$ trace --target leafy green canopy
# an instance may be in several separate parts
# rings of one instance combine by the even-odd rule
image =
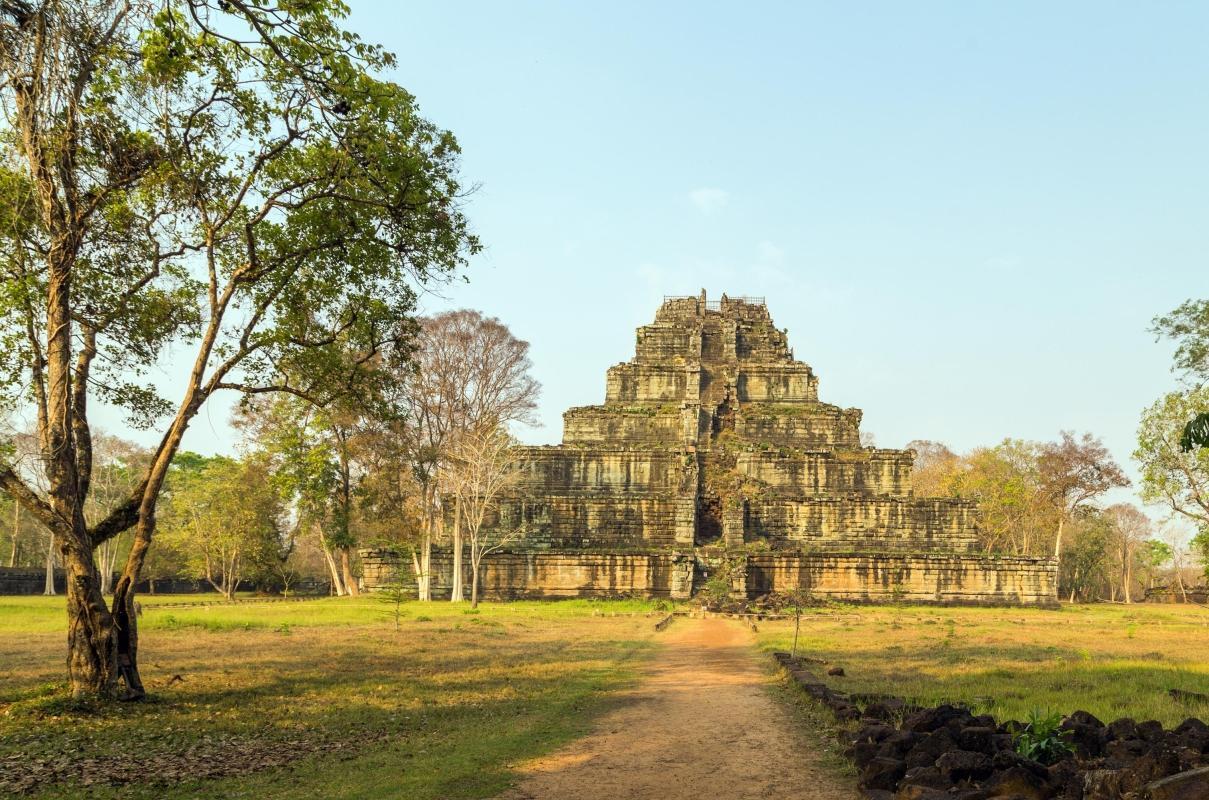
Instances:
[[[1174,359],[1174,369],[1183,373],[1202,387],[1209,379],[1209,300],[1188,300],[1169,314],[1155,319],[1151,329],[1157,336],[1171,339],[1177,343]],[[1209,412],[1202,410],[1185,423],[1179,439],[1179,446],[1185,453],[1197,448],[1209,448]]]
[[[69,506],[81,504],[88,493],[90,466],[89,402],[97,398],[126,410],[131,425],[150,427],[172,414],[145,479],[127,502],[95,526],[80,546],[94,546],[148,514],[184,430],[208,398],[219,390],[293,393],[323,406],[339,398],[376,393],[395,371],[378,368],[410,357],[417,286],[453,276],[479,246],[460,208],[466,192],[458,181],[459,148],[453,136],[421,117],[412,94],[379,75],[394,64],[392,56],[339,27],[349,9],[337,0],[286,0],[271,6],[242,0],[168,0],[152,4],[98,0],[48,0],[0,5],[0,101],[7,111],[0,133],[0,297],[0,405],[38,418],[54,503],[39,500],[5,459],[0,461],[0,484],[66,535]],[[154,369],[172,374],[170,386],[149,379]]]
[[[47,3],[42,21],[54,35],[43,42],[83,84],[82,92],[48,79],[23,94],[19,81],[4,88],[3,101],[19,121],[26,105],[38,122],[34,143],[21,123],[0,133],[8,157],[0,161],[0,234],[7,238],[0,259],[0,396],[10,404],[38,395],[50,273],[47,255],[65,247],[73,250],[69,285],[71,317],[88,391],[127,410],[133,424],[145,426],[224,387],[253,393],[277,388],[326,400],[374,378],[374,358],[406,343],[417,283],[450,275],[478,245],[459,209],[458,146],[453,136],[421,118],[410,93],[375,75],[393,64],[392,56],[338,28],[348,8],[330,0],[294,0],[267,7],[254,3],[177,0],[161,4]],[[151,368],[189,356],[196,342],[198,389],[182,403],[146,379]],[[36,58],[34,32],[12,11],[5,71],[19,79]],[[88,42],[105,42],[87,53]]]

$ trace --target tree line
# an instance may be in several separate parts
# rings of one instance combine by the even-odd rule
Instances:
[[[1207,582],[1209,570],[1209,444],[1198,439],[1199,422],[1209,410],[1209,300],[1191,300],[1153,322],[1152,333],[1175,344],[1173,367],[1182,383],[1142,412],[1133,457],[1142,472],[1138,495],[1160,516],[1159,524],[1134,504],[1102,502],[1112,490],[1131,486],[1129,478],[1097,437],[1063,432],[1055,441],[1041,442],[1012,439],[959,454],[940,443],[920,439],[907,445],[917,452],[911,484],[919,496],[957,496],[976,501],[982,515],[978,541],[983,550],[1025,556],[1052,556],[1059,559],[1059,594],[1067,600],[1136,600],[1160,583],[1186,597],[1189,582]]]
[[[466,585],[477,604],[481,558],[520,532],[519,525],[485,537],[497,497],[512,482],[515,447],[509,425],[529,422],[540,388],[530,374],[529,347],[498,320],[469,309],[420,318],[410,360],[394,368],[381,364],[374,391],[321,406],[289,392],[250,398],[237,409],[232,422],[241,435],[235,455],[206,456],[178,450],[165,478],[158,509],[158,541],[144,562],[142,575],[153,592],[156,580],[185,577],[201,581],[230,599],[242,585],[268,592],[288,592],[303,578],[326,577],[335,595],[359,594],[356,550],[363,546],[392,546],[410,553],[423,592],[430,593],[426,572],[434,539],[453,543],[459,574],[467,578],[453,587],[452,599],[463,600]],[[94,446],[94,489],[86,512],[90,519],[131,492],[154,451],[112,436],[97,435]],[[6,543],[10,565],[53,565],[54,536],[9,501],[16,521]],[[106,593],[111,591],[115,563],[128,556],[133,539],[127,532],[106,541],[93,555]],[[23,472],[34,483],[44,482],[34,433],[19,437],[27,452]]]

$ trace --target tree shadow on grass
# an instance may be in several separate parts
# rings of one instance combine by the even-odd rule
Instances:
[[[171,661],[171,669],[192,665],[195,671],[145,704],[105,705],[86,711],[63,710],[53,717],[26,714],[22,724],[7,726],[0,749],[0,791],[37,791],[38,796],[67,796],[87,784],[92,796],[155,797],[190,794],[193,788],[223,782],[232,792],[248,780],[266,789],[284,782],[298,790],[292,770],[310,771],[312,781],[348,772],[341,760],[367,760],[369,770],[352,782],[395,784],[405,772],[418,787],[427,782],[436,796],[460,796],[463,788],[506,783],[508,761],[531,755],[581,723],[579,711],[598,702],[600,693],[625,683],[617,665],[643,650],[644,644],[633,639],[529,642],[524,638],[483,637],[477,633],[448,640],[449,649],[436,648],[428,636],[417,649],[391,641],[325,641],[316,649],[304,638],[248,654],[237,666],[206,669],[206,655],[193,652]],[[375,758],[387,758],[397,765],[411,763],[410,769],[373,775]],[[460,788],[432,783],[447,772]],[[44,690],[17,714],[46,700]],[[18,754],[28,757],[13,761],[3,757]]]

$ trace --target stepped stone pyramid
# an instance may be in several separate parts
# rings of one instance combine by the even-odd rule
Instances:
[[[1056,599],[1056,565],[1054,560],[988,556],[977,551],[979,517],[972,502],[955,498],[916,498],[909,487],[913,452],[861,446],[861,412],[818,401],[818,379],[808,365],[795,359],[785,332],[776,328],[762,298],[727,298],[712,302],[702,295],[666,298],[652,323],[638,329],[634,359],[608,369],[605,404],[565,411],[562,445],[524,448],[519,473],[492,522],[497,530],[523,529],[524,536],[484,562],[483,590],[487,596],[580,596],[628,594],[688,598],[708,584],[716,592],[720,580],[736,598],[807,588],[815,595],[857,600],[898,599],[939,602],[1049,604]],[[410,557],[388,550],[362,551],[367,585],[372,588],[409,571]],[[434,595],[448,595],[453,578],[451,552],[438,549],[433,561]]]

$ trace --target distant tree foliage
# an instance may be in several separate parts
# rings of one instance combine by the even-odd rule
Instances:
[[[185,574],[204,580],[229,600],[233,598],[242,581],[248,579],[260,584],[272,582],[280,576],[279,566],[287,560],[294,546],[285,519],[285,509],[271,482],[269,464],[265,458],[255,456],[238,459],[221,456],[207,458],[193,454],[182,454],[171,471],[160,523],[164,539],[184,556]]]
[[[1142,469],[1141,494],[1146,502],[1160,504],[1176,516],[1183,518],[1198,528],[1209,526],[1209,448],[1184,449],[1180,441],[1186,420],[1195,415],[1209,412],[1209,387],[1167,393],[1143,412],[1137,433],[1138,445],[1133,456]]]
[[[1209,300],[1188,300],[1167,315],[1155,318],[1152,324],[1152,331],[1160,338],[1167,338],[1176,342],[1173,369],[1181,373],[1197,387],[1203,387],[1209,379]],[[1181,450],[1188,452],[1198,448],[1209,448],[1209,412],[1202,410],[1184,424],[1178,440]]]
[[[916,496],[958,496],[976,501],[980,512],[979,539],[985,552],[1002,552],[1027,556],[1058,556],[1060,560],[1059,584],[1064,596],[1089,599],[1103,596],[1131,601],[1141,587],[1136,575],[1143,573],[1143,542],[1153,534],[1149,518],[1133,506],[1119,504],[1104,510],[1097,504],[1110,489],[1128,484],[1128,480],[1102,443],[1089,433],[1078,437],[1063,431],[1055,442],[1041,442],[1007,439],[995,446],[977,448],[959,455],[940,442],[916,441],[907,445],[917,453],[911,479]]]
[[[1062,431],[1058,442],[1043,444],[1038,461],[1038,475],[1042,492],[1053,501],[1058,513],[1054,552],[1056,558],[1061,556],[1063,529],[1066,522],[1089,503],[1101,497],[1111,489],[1128,487],[1131,482],[1103,444],[1089,433],[1085,433],[1081,439],[1076,439],[1069,431]]]

